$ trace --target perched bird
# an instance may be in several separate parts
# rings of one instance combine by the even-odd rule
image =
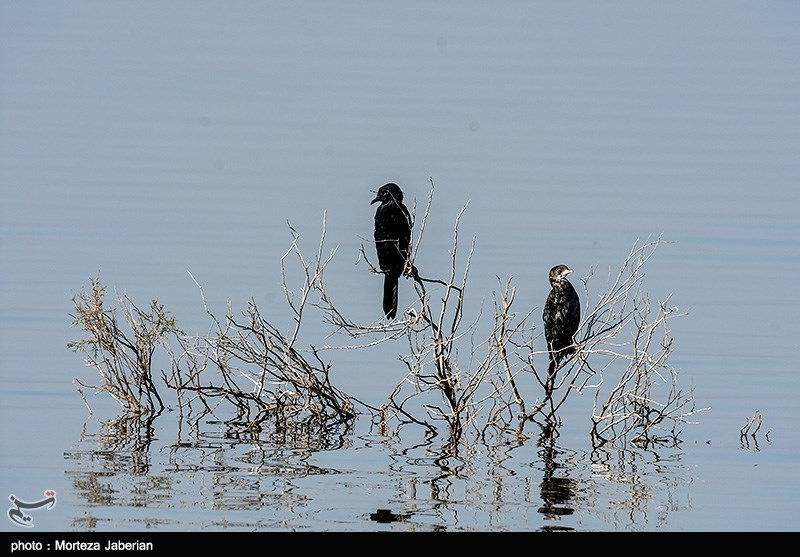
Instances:
[[[549,271],[549,280],[552,288],[545,303],[543,314],[544,331],[550,358],[550,365],[548,371],[548,377],[551,382],[557,366],[562,361],[575,352],[573,337],[579,327],[581,315],[579,296],[573,286],[566,277],[573,271],[565,265],[557,265]]]
[[[397,313],[398,301],[398,278],[403,275],[409,260],[411,249],[411,231],[412,227],[411,218],[407,208],[403,203],[403,192],[396,183],[387,183],[379,188],[376,195],[371,204],[380,202],[375,214],[374,225],[374,237],[380,270],[384,273],[383,311],[388,319],[393,319]]]

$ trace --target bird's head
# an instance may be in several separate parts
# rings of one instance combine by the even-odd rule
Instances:
[[[564,280],[565,280],[568,275],[574,271],[565,265],[561,264],[552,268],[549,273],[549,280],[551,284],[555,284]]]
[[[398,203],[401,203],[403,199],[403,195],[402,191],[398,185],[394,183],[387,183],[379,188],[374,199],[371,202],[371,204],[378,202],[394,201]]]

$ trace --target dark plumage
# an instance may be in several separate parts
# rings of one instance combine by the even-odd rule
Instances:
[[[379,188],[376,196],[371,203],[381,202],[375,213],[374,230],[374,236],[379,265],[384,274],[383,310],[388,319],[393,319],[397,313],[398,301],[398,280],[405,270],[410,256],[411,246],[411,232],[412,226],[410,214],[403,202],[403,193],[397,184],[387,183]]]
[[[549,376],[551,379],[559,363],[575,352],[573,337],[579,327],[581,315],[579,296],[573,286],[565,277],[573,271],[565,265],[557,265],[550,270],[549,279],[552,288],[545,303],[543,314],[544,331],[550,356]]]

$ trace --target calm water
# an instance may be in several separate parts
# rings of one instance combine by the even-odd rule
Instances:
[[[217,3],[3,2],[0,6],[0,413],[2,440],[0,493],[34,501],[48,488],[58,492],[55,508],[32,512],[36,530],[48,531],[227,530],[394,531],[521,531],[555,529],[586,531],[799,530],[797,371],[795,317],[800,309],[800,188],[800,6],[792,2],[625,2],[403,3],[350,1],[277,5],[254,2]],[[498,446],[467,442],[456,458],[442,453],[443,441],[409,426],[392,436],[380,435],[365,416],[349,432],[317,438],[241,438],[216,422],[191,432],[169,411],[143,428],[115,428],[116,402],[89,393],[90,416],[73,383],[98,377],[66,344],[82,336],[71,324],[72,297],[98,275],[114,296],[125,293],[141,305],[157,297],[189,333],[209,328],[194,275],[214,312],[241,311],[250,299],[290,326],[280,285],[279,259],[291,241],[286,221],[303,233],[302,247],[313,253],[326,214],[327,246],[338,250],[326,273],[331,295],[354,321],[370,324],[380,316],[380,280],[357,261],[360,245],[370,248],[373,190],[389,180],[401,184],[409,202],[425,203],[432,178],[437,188],[417,264],[429,277],[446,274],[455,215],[469,201],[459,229],[462,251],[475,239],[466,319],[474,319],[497,289],[497,277],[514,279],[517,310],[539,320],[550,266],[566,262],[580,278],[594,269],[599,279],[620,265],[635,241],[665,239],[647,266],[643,286],[654,301],[666,299],[688,315],[673,320],[673,364],[683,388],[693,387],[699,412],[673,448],[592,451],[589,434],[590,395],[572,398],[560,414],[565,425],[554,443],[531,438]],[[327,351],[335,385],[367,404],[382,405],[406,371],[398,358],[408,346],[397,340],[372,349]],[[303,334],[313,344],[343,345],[313,313]],[[742,440],[739,431],[756,412],[764,419],[758,435]],[[400,303],[411,304],[411,284],[401,284]],[[390,509],[396,521],[383,522],[379,509]],[[1,530],[21,530],[5,518]]]

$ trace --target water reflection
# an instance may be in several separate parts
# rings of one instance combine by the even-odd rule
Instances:
[[[400,522],[408,520],[412,515],[411,513],[405,514],[400,513],[400,514],[392,512],[390,509],[377,509],[377,511],[370,514],[370,519],[379,523],[385,523]]]
[[[334,474],[340,471],[311,464],[309,460],[316,452],[348,448],[350,443],[346,436],[334,434],[302,437],[298,432],[284,431],[244,436],[237,424],[210,422],[203,425],[204,433],[193,430],[189,438],[180,437],[171,444],[160,441],[153,426],[154,418],[128,417],[98,423],[94,428],[87,422],[75,447],[64,454],[66,475],[73,485],[76,496],[90,508],[150,508],[145,517],[130,518],[131,523],[168,524],[173,521],[156,518],[159,510],[175,508],[253,512],[268,506],[276,520],[271,525],[260,519],[214,522],[219,525],[249,528],[278,527],[301,514],[309,499],[293,484],[297,479]],[[73,519],[73,526],[80,529],[93,530],[106,521],[88,513]]]
[[[122,417],[101,423],[99,431],[91,433],[87,430],[90,422],[85,422],[80,439],[81,444],[88,443],[93,445],[93,449],[65,451],[64,457],[73,468],[72,472],[68,467],[66,474],[71,478],[77,494],[91,505],[114,505],[122,503],[133,506],[147,506],[140,496],[149,494],[156,498],[157,491],[143,490],[138,487],[141,483],[137,481],[136,486],[125,492],[113,488],[108,479],[124,473],[130,480],[146,477],[151,468],[151,453],[150,448],[153,438],[153,422],[156,417],[151,415],[146,417]],[[163,486],[167,483],[163,477],[151,478],[152,483]],[[92,469],[91,473],[80,473],[84,469]]]
[[[388,476],[397,480],[396,498],[386,501],[392,513],[408,515],[404,522],[419,526],[429,520],[453,530],[475,528],[496,531],[571,531],[590,530],[612,526],[614,530],[627,531],[668,528],[673,514],[691,511],[690,491],[692,478],[683,462],[683,453],[673,448],[623,450],[615,448],[590,452],[573,450],[545,431],[538,439],[520,438],[515,443],[493,446],[475,444],[463,449],[459,459],[438,453],[442,448],[430,443],[399,451]]]
[[[544,472],[540,488],[540,494],[543,504],[537,511],[549,519],[557,520],[561,517],[571,515],[576,511],[569,505],[577,493],[577,481],[565,475],[567,469],[556,460],[561,452],[556,446],[554,439],[549,435],[543,437],[540,443],[542,448],[539,452],[544,468]]]
[[[437,445],[431,437],[404,447],[399,439],[353,436],[343,431],[311,436],[299,432],[277,431],[243,435],[240,426],[222,421],[206,422],[198,430],[171,431],[172,440],[148,418],[87,423],[73,449],[65,453],[66,473],[80,502],[72,526],[83,531],[109,526],[185,527],[198,519],[203,527],[267,529],[325,528],[321,518],[340,506],[334,525],[351,529],[434,530],[549,531],[594,529],[598,523],[624,531],[667,527],[671,514],[690,510],[689,489],[692,482],[678,450],[597,450],[589,453],[570,449],[545,432],[538,438],[520,437],[512,442],[492,446],[479,443],[463,445],[458,455],[448,452],[447,442]],[[390,462],[371,469],[366,464],[373,454],[390,455]],[[125,508],[126,523],[108,522],[118,508]],[[361,494],[373,491],[387,495],[379,504]]]
[[[667,527],[670,513],[690,511],[692,507],[689,495],[691,478],[682,462],[683,453],[666,449],[652,450],[595,450],[590,455],[592,474],[590,485],[591,496],[586,501],[592,513],[608,524],[614,524],[617,529],[636,530]]]

